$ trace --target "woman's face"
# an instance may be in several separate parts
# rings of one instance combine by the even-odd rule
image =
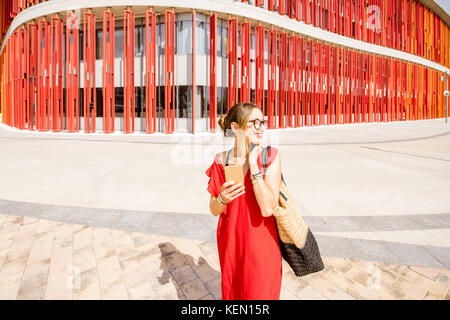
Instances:
[[[260,109],[258,108],[254,108],[249,118],[249,119],[245,133],[246,139],[249,143],[254,143],[252,144],[260,145],[262,142],[262,140],[265,128],[265,124],[263,115]]]

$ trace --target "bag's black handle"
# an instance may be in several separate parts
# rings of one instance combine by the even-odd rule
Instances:
[[[230,155],[232,150],[234,149],[230,149],[227,154],[225,166],[228,166],[229,158]]]
[[[267,168],[268,158],[268,154],[271,147],[270,145],[266,147],[265,147],[263,151],[262,158],[263,171],[265,175],[265,173]],[[283,175],[281,172],[281,180],[286,184],[283,177]]]

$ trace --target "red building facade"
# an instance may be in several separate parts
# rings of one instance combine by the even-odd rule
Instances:
[[[177,6],[134,7],[82,9],[77,12],[54,12],[26,21],[12,30],[11,23],[25,10],[32,11],[42,0],[5,0],[0,3],[0,29],[2,48],[0,59],[0,104],[3,124],[25,130],[110,133],[120,130],[126,133],[134,133],[136,119],[143,119],[140,130],[150,134],[159,131],[170,134],[178,130],[176,119],[189,118],[188,132],[217,131],[217,118],[238,101],[253,101],[261,108],[269,124],[269,129],[334,124],[431,119],[445,117],[445,72],[450,66],[450,27],[435,13],[418,1],[408,0],[256,0],[233,4],[271,11],[285,19],[352,39],[420,57],[442,67],[435,68],[403,58],[355,48],[345,41],[338,43],[315,38],[307,32],[299,33],[275,25],[269,20],[256,20],[244,15],[233,15],[223,11],[184,8]],[[200,85],[197,55],[204,53],[208,65],[205,90],[198,91]],[[180,45],[183,30],[187,30],[180,18],[183,13],[190,16],[189,50],[185,42]],[[222,86],[218,86],[218,60],[226,64]],[[180,74],[189,74],[189,86],[182,86],[177,79]],[[143,68],[138,69],[134,64],[142,46]],[[183,54],[189,54],[190,64],[180,64],[176,57]],[[203,32],[208,45],[199,47],[199,32]],[[199,130],[195,122],[204,118],[206,125]],[[119,71],[117,61],[117,45],[121,47]],[[120,23],[121,43],[117,43],[117,27]],[[198,15],[205,16],[204,25],[198,23]],[[136,37],[136,28],[142,28],[142,37]],[[222,46],[218,57],[218,48],[223,40],[227,44]],[[134,82],[139,78],[144,79],[139,86]],[[116,84],[120,70],[120,89]],[[117,120],[123,129],[116,127]]]

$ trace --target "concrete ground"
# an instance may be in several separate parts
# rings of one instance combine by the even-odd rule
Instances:
[[[212,163],[215,153],[231,147],[232,140],[224,140],[221,134],[176,134],[169,137],[159,134],[75,134],[20,131],[1,124],[0,132],[0,299],[28,298],[131,298],[189,298],[220,298],[220,271],[215,240],[216,218],[209,213],[206,170]],[[291,299],[320,298],[450,299],[450,125],[442,119],[420,121],[340,125],[271,130],[265,133],[265,142],[281,150],[283,174],[290,190],[317,240],[327,268],[318,274],[298,278],[284,265],[282,298]]]

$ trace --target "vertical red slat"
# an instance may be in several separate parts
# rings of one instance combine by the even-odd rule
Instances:
[[[216,79],[216,75],[217,47],[217,39],[216,35],[217,29],[217,14],[211,14],[210,19],[210,132],[216,132],[217,114],[217,102],[216,85],[217,87]]]
[[[95,77],[96,39],[95,32],[96,28],[95,17],[89,9],[84,15],[83,41],[84,73],[84,133],[91,133],[95,132],[96,118],[96,88]]]
[[[73,12],[67,14],[66,19],[66,126],[67,132],[74,132],[79,130],[79,40],[79,21],[77,15]]]
[[[238,83],[237,60],[237,31],[238,33],[237,24],[237,19],[228,17],[228,38],[227,45],[228,67],[228,110],[237,102],[238,98]]]
[[[52,131],[59,132],[63,129],[64,124],[63,115],[63,56],[62,46],[63,32],[63,22],[61,18],[56,15],[51,20],[51,71],[51,105],[52,127]]]
[[[196,91],[197,93],[196,86],[196,12],[194,9],[192,12],[192,73],[191,71],[192,77],[192,133],[195,133],[196,105]]]
[[[268,93],[267,106],[268,124],[268,128],[271,129],[274,127],[274,111],[276,108],[276,68],[277,46],[277,31],[273,29],[268,31]]]
[[[131,11],[131,7],[124,10],[123,19],[123,38],[124,50],[124,116],[123,120],[124,124],[124,133],[134,133],[135,113],[135,96],[134,73],[135,42],[135,30],[134,26],[135,20],[135,14]],[[168,44],[166,40],[165,45],[166,55],[167,57]],[[167,83],[166,85],[166,92],[167,90]]]
[[[103,133],[113,133],[115,130],[115,96],[114,73],[115,28],[115,15],[108,9],[103,12],[103,84],[102,88],[103,92]],[[147,59],[146,69],[148,69],[151,64]],[[149,99],[149,92],[147,91],[146,99]],[[146,108],[148,108],[148,104],[146,104]]]
[[[156,59],[156,14],[151,10],[147,10],[146,13],[145,31],[146,37],[145,43],[146,51],[146,76],[145,80],[146,88],[146,133],[154,133],[156,130]]]
[[[38,86],[37,91],[38,101],[36,117],[36,124],[39,131],[49,131],[49,124],[48,120],[50,103],[49,99],[50,75],[49,64],[50,42],[50,25],[44,18],[39,21],[38,32],[38,43],[40,44],[38,48]]]
[[[265,29],[263,25],[259,24],[255,29],[256,46],[255,55],[255,61],[256,68],[255,73],[256,73],[255,92],[255,103],[259,106],[262,111],[263,115],[265,114],[264,103],[264,62],[265,48],[264,50],[265,42]]]
[[[241,34],[240,32],[241,38],[241,90],[240,101],[246,102],[251,100],[250,93],[250,23],[246,21],[241,24]]]
[[[29,130],[34,130],[34,122],[36,102],[36,97],[35,92],[37,84],[37,47],[38,43],[37,34],[37,25],[33,22],[27,24],[27,31],[28,37],[26,41],[28,48],[27,52],[29,55],[29,59],[27,59],[27,76],[28,78],[26,82],[27,84],[27,121]]]
[[[174,133],[175,104],[174,83],[174,16],[174,12],[170,10],[165,10],[165,133]],[[195,123],[195,119],[194,114],[195,110],[193,110],[193,127],[192,129],[195,133]],[[195,92],[193,92],[193,96],[195,96]]]

